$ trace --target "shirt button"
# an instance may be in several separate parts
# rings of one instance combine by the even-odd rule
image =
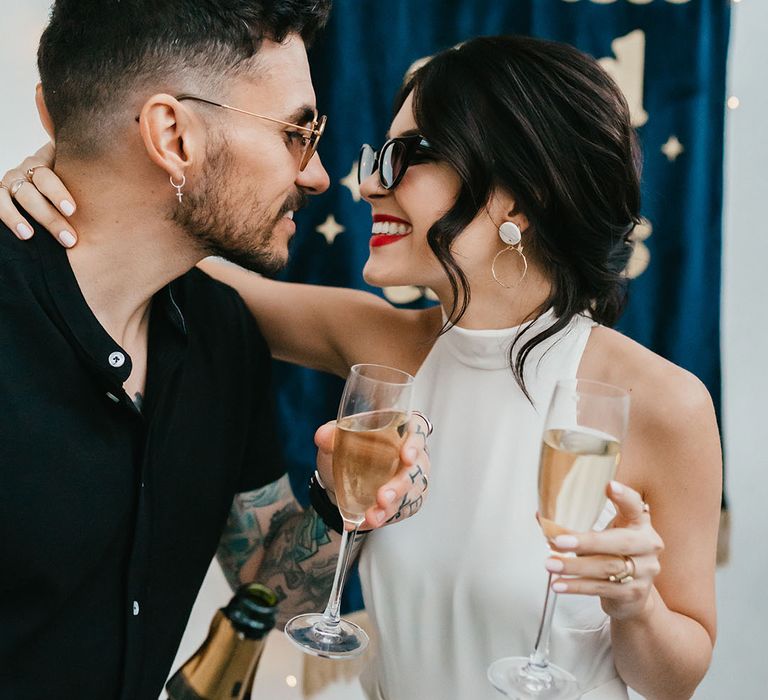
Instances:
[[[134,617],[139,615],[139,610],[140,610],[138,601],[134,600],[133,603],[133,613]]]
[[[109,355],[108,361],[111,366],[115,368],[118,368],[123,366],[125,362],[125,355],[121,352],[114,352]]]

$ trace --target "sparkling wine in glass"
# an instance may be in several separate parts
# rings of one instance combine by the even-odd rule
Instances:
[[[375,504],[377,490],[396,474],[399,463],[400,450],[405,440],[410,417],[413,377],[402,371],[380,365],[362,364],[351,367],[340,404],[334,439],[333,470],[338,507],[345,524],[334,581],[328,603],[324,612],[299,615],[289,620],[285,628],[288,638],[306,653],[333,659],[351,658],[363,652],[368,644],[368,636],[359,626],[339,616],[341,597],[356,533],[365,516],[365,511]]]
[[[552,550],[556,536],[587,531],[593,527],[605,507],[607,485],[614,478],[620,457],[622,442],[626,434],[629,412],[629,393],[623,389],[608,384],[580,379],[558,381],[552,397],[545,422],[539,469],[539,522]],[[509,657],[497,660],[488,669],[488,679],[502,694],[518,700],[576,700],[581,695],[577,681],[571,673],[549,662],[549,640],[557,595],[551,589],[553,575],[550,573],[541,621],[533,651],[529,657]]]

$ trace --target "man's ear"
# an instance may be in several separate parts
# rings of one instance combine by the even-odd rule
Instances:
[[[55,146],[54,125],[46,104],[43,91],[42,85],[39,81],[36,86],[35,99],[36,104],[40,120],[43,127],[47,133],[51,141]]]
[[[195,164],[195,160],[202,160],[199,154],[204,147],[204,130],[199,119],[179,101],[167,94],[157,94],[148,99],[144,104],[139,115],[140,134],[149,158],[159,167],[166,171],[174,179],[180,180],[187,169]]]

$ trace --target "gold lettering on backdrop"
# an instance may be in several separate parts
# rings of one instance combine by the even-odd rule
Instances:
[[[611,47],[616,58],[607,57],[599,59],[600,64],[618,84],[624,94],[630,109],[632,125],[636,127],[644,125],[648,119],[648,114],[643,107],[643,91],[645,59],[645,33],[641,30],[636,30],[624,36],[613,40]]]

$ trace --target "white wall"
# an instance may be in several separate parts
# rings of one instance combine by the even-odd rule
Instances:
[[[765,583],[768,579],[768,510],[764,502],[768,493],[768,463],[761,436],[768,418],[768,317],[765,300],[768,296],[768,233],[763,210],[768,197],[768,141],[765,124],[768,113],[767,43],[768,7],[767,0],[744,0],[735,5],[730,67],[730,94],[740,97],[741,107],[729,113],[727,147],[723,314],[724,404],[724,437],[727,448],[727,484],[733,516],[732,561],[718,573],[719,637],[712,668],[696,695],[697,700],[719,700],[725,697],[748,700],[768,697],[765,670],[766,656],[763,638],[768,621]],[[33,101],[36,78],[35,57],[37,42],[47,14],[48,0],[0,0],[0,63],[4,83],[0,95],[0,173],[42,144],[45,135],[38,124]],[[278,639],[267,651],[258,685],[274,700],[301,698],[300,687],[290,688],[284,682],[289,673],[301,678],[300,656]],[[219,572],[213,570],[195,609],[180,655],[186,657],[204,635],[214,608],[226,600],[229,594]],[[337,700],[358,698],[360,694],[337,687],[323,696]]]

